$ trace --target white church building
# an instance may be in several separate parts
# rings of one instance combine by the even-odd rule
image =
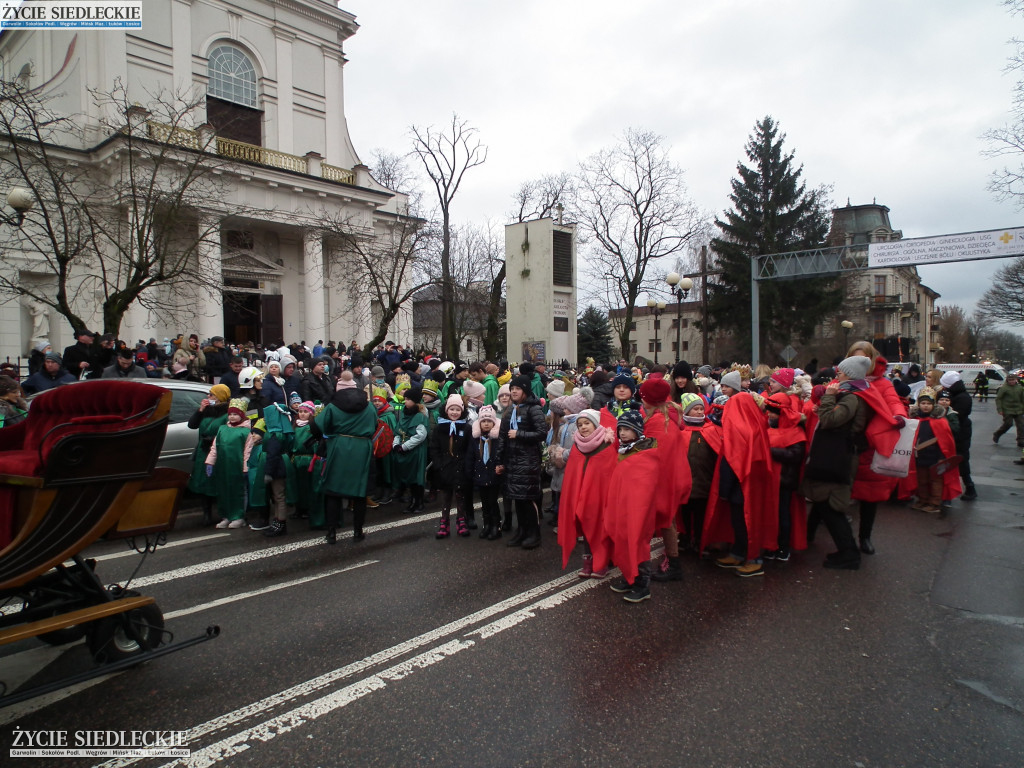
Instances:
[[[205,147],[224,163],[225,199],[211,202],[211,210],[261,211],[258,216],[241,214],[203,244],[194,263],[196,282],[206,286],[185,311],[161,309],[174,303],[155,300],[134,304],[125,316],[118,336],[129,341],[196,332],[202,340],[219,335],[234,343],[329,340],[366,342],[374,333],[375,308],[346,267],[347,254],[317,228],[317,211],[345,221],[363,237],[385,237],[406,207],[407,199],[372,179],[350,139],[344,105],[344,43],[359,29],[354,17],[330,0],[144,0],[141,30],[6,30],[0,33],[0,62],[4,79],[19,78],[29,89],[38,89],[57,113],[76,116],[83,128],[73,149],[91,163],[112,162],[102,148],[109,144],[111,117],[91,94],[123,84],[130,102],[145,105],[156,93],[195,93],[202,99],[191,127],[177,133],[182,147]],[[34,313],[24,298],[0,294],[0,356],[25,354],[42,328],[56,350],[73,342],[71,326],[55,311]],[[17,251],[10,225],[0,228],[1,267],[13,281],[47,290],[56,279],[35,254]],[[79,290],[74,308],[89,327],[103,331],[102,293]],[[392,336],[412,339],[411,306],[392,323]],[[149,136],[160,138],[160,122],[141,110],[136,119],[148,121]],[[204,211],[195,214],[202,228]]]

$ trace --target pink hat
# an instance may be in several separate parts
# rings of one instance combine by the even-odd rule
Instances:
[[[453,405],[457,405],[460,409],[465,410],[465,405],[461,395],[455,393],[451,393],[445,403],[445,412]]]
[[[786,389],[790,388],[793,385],[795,373],[793,368],[781,368],[772,374],[771,379],[775,381]]]
[[[463,384],[462,391],[468,400],[477,401],[482,401],[486,394],[486,389],[482,383],[472,380],[466,380]]]
[[[488,419],[494,422],[498,421],[494,408],[490,405],[485,405],[480,408],[478,412],[478,420]]]
[[[351,371],[344,371],[338,381],[336,386],[336,390],[351,389],[355,389],[357,386]]]
[[[299,409],[306,409],[310,411],[315,413],[316,408],[312,401],[305,401],[300,403],[297,407]]]

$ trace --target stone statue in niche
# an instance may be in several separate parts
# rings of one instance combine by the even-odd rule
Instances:
[[[30,313],[32,322],[31,335],[31,342],[47,340],[50,332],[49,313],[49,306],[42,302],[30,297],[25,300],[25,305],[28,309]]]

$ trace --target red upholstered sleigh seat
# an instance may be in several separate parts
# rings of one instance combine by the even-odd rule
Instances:
[[[18,477],[42,478],[47,472],[47,461],[54,446],[65,436],[83,433],[117,432],[146,423],[164,392],[161,388],[132,382],[89,381],[59,387],[43,392],[32,400],[28,417],[16,426],[0,429],[0,476],[6,483],[0,487],[0,550],[12,541],[15,524],[15,505]]]

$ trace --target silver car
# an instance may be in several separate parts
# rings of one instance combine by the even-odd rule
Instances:
[[[199,407],[201,401],[209,395],[210,385],[182,380],[159,378],[131,379],[132,383],[140,383],[162,387],[173,393],[169,417],[169,421],[157,466],[178,469],[190,474],[193,468],[192,456],[198,442],[198,430],[189,429],[187,422]],[[30,404],[33,396],[27,399]]]

